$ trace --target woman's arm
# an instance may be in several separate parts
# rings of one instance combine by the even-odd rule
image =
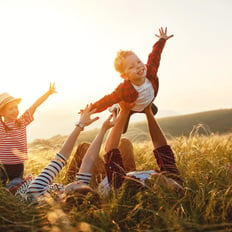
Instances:
[[[90,110],[92,109],[92,105],[90,104],[91,105],[87,105],[84,110],[81,111],[81,113],[79,121],[76,125],[75,127],[64,143],[62,147],[59,152],[60,153],[67,159],[68,159],[74,146],[77,139],[80,133],[84,128],[84,127],[89,125],[99,119],[98,117],[91,119],[91,115],[95,113],[95,110]]]
[[[89,106],[87,105],[86,107],[81,113],[80,119],[74,129],[68,137],[67,139],[60,150],[56,155],[55,158],[50,161],[46,168],[44,168],[42,172],[33,181],[30,185],[27,191],[27,197],[37,198],[42,195],[47,191],[48,187],[48,185],[52,183],[53,179],[57,176],[66,163],[69,157],[77,139],[80,133],[83,129],[83,127],[87,126],[91,124],[99,118],[97,117],[90,119],[91,115],[96,111],[92,110],[91,109],[91,105]]]
[[[82,161],[79,172],[82,173],[91,173],[92,168],[99,154],[100,150],[105,134],[109,128],[113,127],[116,121],[116,117],[115,117],[112,115],[111,114],[103,124],[100,130],[95,138],[88,149]]]

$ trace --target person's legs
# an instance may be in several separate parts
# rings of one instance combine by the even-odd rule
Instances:
[[[178,183],[183,184],[183,180],[180,178],[180,174],[178,169],[176,165],[174,154],[171,148],[167,143],[165,136],[156,120],[155,119],[152,113],[150,108],[146,108],[145,112],[146,114],[150,134],[154,148],[154,154],[158,165],[160,169],[160,171],[168,173],[168,175],[178,182]]]
[[[90,144],[85,142],[80,144],[79,144],[76,150],[76,151],[73,156],[71,161],[70,162],[65,175],[65,179],[67,182],[71,182],[75,180],[76,173],[79,171],[82,161],[83,158],[90,145]]]
[[[165,172],[166,173],[168,177],[170,177],[182,185],[183,184],[183,180],[180,178],[180,174],[178,169],[176,165],[174,154],[170,146],[168,145],[166,145],[155,149],[154,151],[154,155],[161,172]]]
[[[120,151],[122,158],[126,173],[127,172],[134,171],[136,170],[136,166],[134,157],[134,153],[133,146],[130,140],[126,138],[121,138],[120,141],[118,148]]]
[[[72,182],[76,179],[76,175],[79,171],[83,158],[87,151],[90,145],[89,143],[85,142],[80,144],[79,145],[76,150],[68,167],[65,176],[65,180],[68,182]],[[99,183],[105,175],[105,167],[104,162],[101,157],[97,156],[96,160],[93,165],[92,172],[92,184],[97,185],[97,183]]]
[[[18,164],[14,164],[10,165],[6,164],[3,165],[8,177],[9,181],[10,181],[16,178],[21,178],[21,179],[23,178],[24,168],[24,164],[22,163]]]
[[[124,178],[126,175],[121,154],[119,150],[120,149],[113,149],[105,154],[104,156],[106,172],[109,184],[115,188],[116,189],[117,189],[122,185]]]
[[[24,168],[24,164],[22,163],[18,164],[3,164],[0,171],[1,173],[1,178],[2,182],[8,189],[13,187],[14,186],[19,185],[23,180]]]
[[[2,185],[5,185],[7,183],[8,177],[5,169],[3,164],[0,164],[0,180]]]

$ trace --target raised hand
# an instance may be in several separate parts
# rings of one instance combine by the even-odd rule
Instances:
[[[159,35],[157,34],[155,34],[156,37],[165,39],[166,40],[167,40],[174,36],[173,34],[168,36],[167,33],[167,28],[166,26],[164,30],[162,26],[160,29],[159,27]]]
[[[55,85],[55,83],[51,83],[49,84],[49,88],[48,92],[50,95],[54,93],[57,93]]]
[[[91,115],[95,113],[96,110],[95,109],[91,110],[92,106],[92,104],[88,105],[86,105],[85,109],[81,110],[80,114],[80,118],[79,123],[80,123],[84,126],[87,126],[91,124],[95,121],[99,119],[99,117],[94,117],[96,118],[91,119]]]
[[[110,115],[103,123],[102,128],[106,130],[107,130],[114,126],[117,121],[117,115],[115,115],[114,113]]]

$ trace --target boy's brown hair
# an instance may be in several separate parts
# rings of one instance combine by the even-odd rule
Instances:
[[[133,51],[129,50],[119,50],[117,53],[116,58],[115,56],[114,64],[115,70],[121,74],[122,76],[124,73],[124,62],[125,58],[129,56],[130,55],[136,54]]]

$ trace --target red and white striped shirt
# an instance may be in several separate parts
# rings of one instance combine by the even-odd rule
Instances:
[[[34,119],[32,115],[31,115],[29,111],[26,111],[17,121],[21,124],[17,126],[16,122],[5,122],[5,125],[10,129],[8,130],[4,127],[3,123],[0,122],[0,162],[4,164],[17,164],[22,163],[28,158],[27,139],[26,128]]]

